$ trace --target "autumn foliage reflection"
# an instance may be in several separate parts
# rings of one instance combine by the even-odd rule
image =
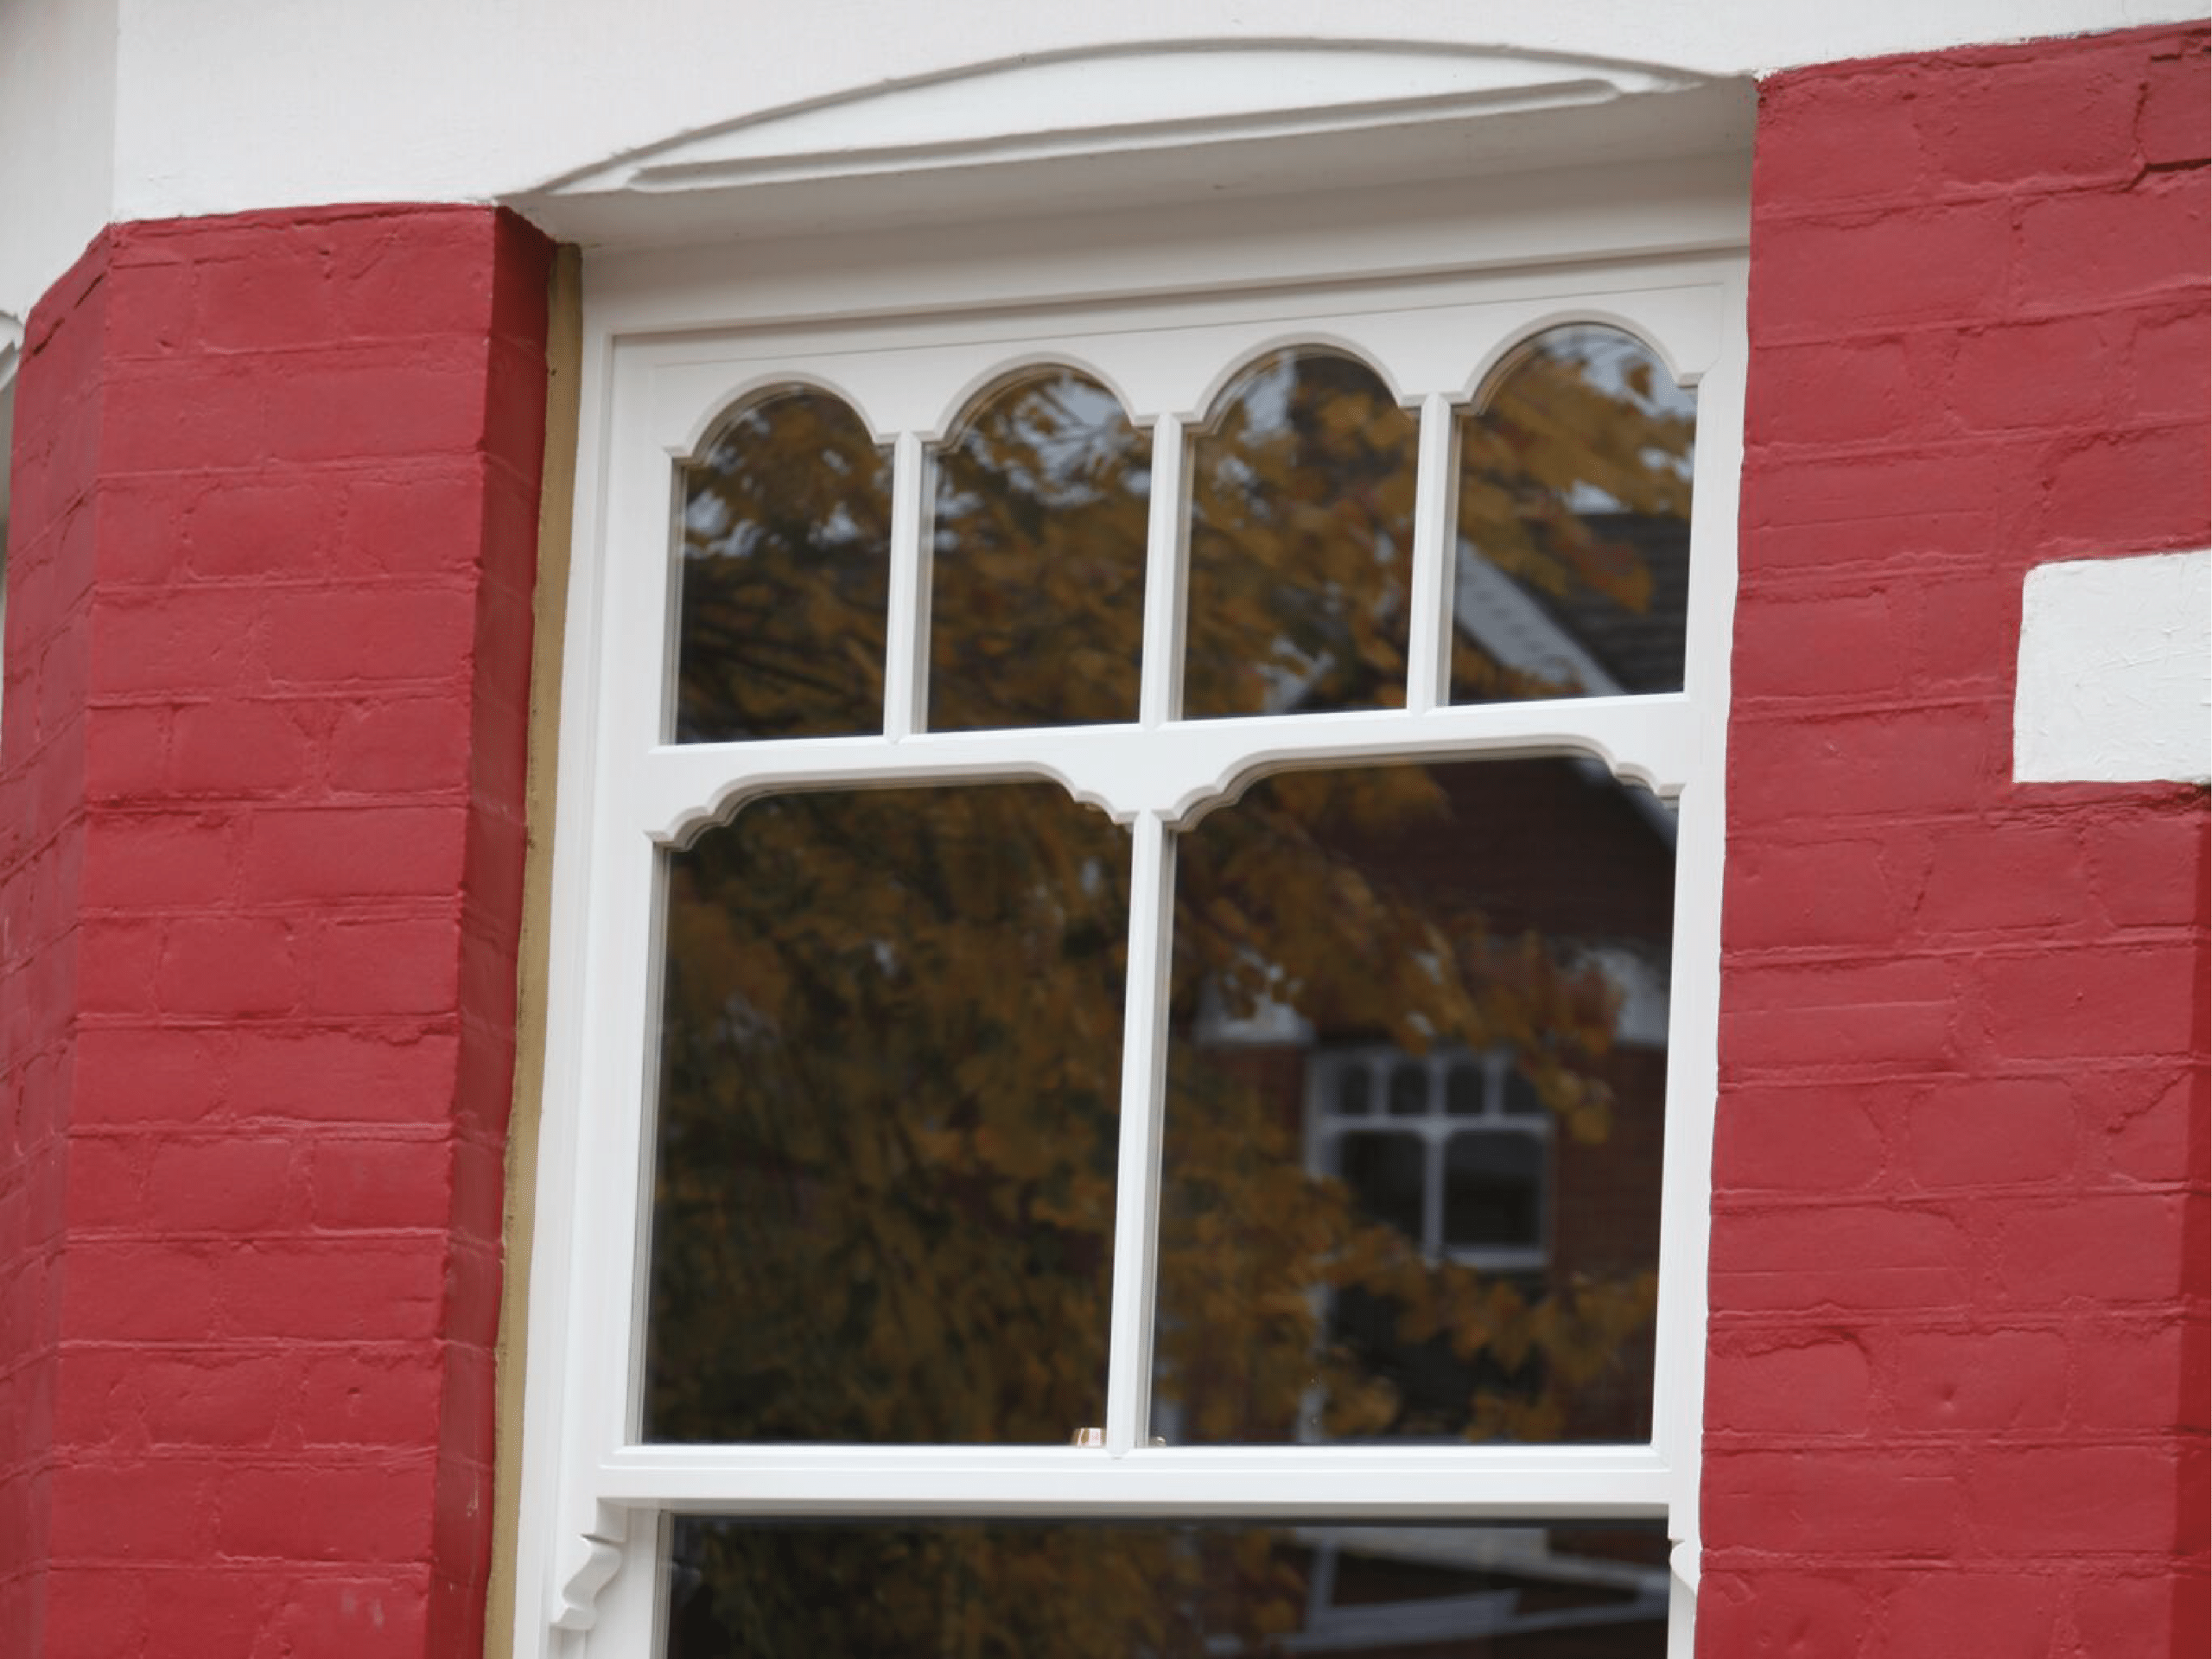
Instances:
[[[796,794],[753,803],[669,861],[645,1427],[657,1440],[1058,1443],[1103,1420],[1128,903],[1127,834],[1046,783]],[[1156,1398],[1192,1440],[1421,1435],[1541,1441],[1573,1433],[1577,1392],[1648,1333],[1655,1294],[1649,1272],[1567,1283],[1474,1273],[1360,1212],[1342,1185],[1307,1173],[1280,1076],[1206,1043],[1208,1026],[1285,1007],[1317,1030],[1511,1052],[1568,1137],[1602,1143],[1617,1108],[1606,1075],[1616,995],[1563,938],[1493,930],[1476,885],[1453,894],[1377,877],[1373,851],[1453,810],[1452,769],[1398,766],[1274,779],[1185,836],[1175,895],[1175,1001]],[[1414,423],[1363,365],[1314,352],[1269,358],[1236,381],[1192,451],[1192,571],[1183,683],[1191,716],[1402,703],[1414,485]],[[1001,386],[960,428],[934,498],[931,699],[939,727],[964,728],[1132,719],[1140,652],[1149,443],[1101,387],[1051,371]],[[711,741],[879,729],[888,493],[884,453],[839,405],[808,394],[747,410],[686,470],[677,735]],[[1639,555],[1593,528],[1611,515],[1686,518],[1689,420],[1639,369],[1578,335],[1531,347],[1461,432],[1460,539],[1573,623],[1573,605],[1651,606]],[[1174,1562],[1098,1544],[1069,1549],[994,1529],[922,1576],[949,1587],[927,1643],[868,1597],[869,1545],[811,1549],[836,1582],[794,1588],[766,1536],[704,1547],[743,1554],[704,1568],[729,1630],[769,1631],[767,1650],[1106,1655],[1201,1650]],[[1389,1369],[1332,1318],[1332,1296],[1382,1308],[1400,1345],[1452,1356],[1457,1402],[1413,1410]],[[1463,637],[1453,667],[1456,696],[1556,695],[1562,688]],[[1292,1587],[1239,1599],[1235,1633],[1258,1649],[1297,1616]]]

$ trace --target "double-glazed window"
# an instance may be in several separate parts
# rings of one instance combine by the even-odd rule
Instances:
[[[591,641],[581,689],[588,846],[565,846],[587,969],[568,1008],[577,1169],[552,1620],[607,1652],[1216,1653],[1657,1654],[1668,1650],[1668,1547],[1693,1521],[1708,1035],[1683,1038],[1679,967],[1708,948],[1718,676],[1733,461],[1715,487],[1695,384],[1726,354],[1734,268],[1696,258],[1538,278],[1478,275],[626,339],[605,355],[605,472],[584,541]]]

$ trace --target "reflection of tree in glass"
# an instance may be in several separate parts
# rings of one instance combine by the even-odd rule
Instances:
[[[1043,785],[794,796],[751,804],[671,862],[646,1421],[658,1439],[1059,1443],[1102,1416],[1128,858],[1122,834]],[[1163,1360],[1194,1412],[1224,1411],[1219,1438],[1285,1438],[1320,1387],[1328,1433],[1365,1433],[1401,1422],[1392,1390],[1328,1343],[1314,1287],[1357,1287],[1395,1303],[1409,1339],[1437,1338],[1515,1386],[1471,1400],[1462,1433],[1522,1440],[1555,1435],[1575,1380],[1602,1370],[1652,1308],[1649,1281],[1542,1294],[1424,1260],[1401,1232],[1360,1219],[1338,1184],[1309,1177],[1270,1091],[1230,1065],[1178,1064],[1167,1106],[1182,1186],[1162,1237]],[[1505,1045],[1573,1135],[1605,1136],[1610,995],[1537,937],[1506,938],[1363,876],[1349,847],[1437,810],[1432,774],[1404,767],[1282,777],[1208,821],[1186,849],[1176,899],[1178,1012],[1206,985],[1233,1011],[1268,995],[1406,1044]],[[1193,713],[1375,705],[1402,700],[1412,423],[1356,364],[1315,353],[1255,369],[1198,457],[1187,696]],[[1146,476],[1135,442],[1079,382],[1041,376],[985,404],[943,468],[936,589],[933,702],[952,726],[1128,717],[1139,644]],[[798,397],[763,404],[690,470],[679,730],[712,736],[875,729],[881,682],[880,576],[887,511],[882,455],[835,405]],[[1007,1531],[933,1569],[959,1654],[1173,1652],[1158,1563],[1097,1543],[1063,1559]],[[735,1650],[910,1652],[908,1630],[867,1590],[878,1568],[858,1541],[830,1575],[790,1592],[757,1541],[704,1570],[732,1631],[773,1630]],[[1571,399],[1587,435],[1544,429],[1529,490],[1679,502],[1682,440],[1633,385],[1591,372]],[[1573,564],[1505,488],[1503,527],[1462,524],[1463,536]],[[1176,1332],[1201,1325],[1225,1336],[1200,1356]],[[1207,1377],[1225,1354],[1243,1375]]]
[[[1459,421],[1459,532],[1462,550],[1503,575],[1535,601],[1542,619],[1573,641],[1567,657],[1599,659],[1574,670],[1539,647],[1530,661],[1515,661],[1510,629],[1490,629],[1463,604],[1452,665],[1454,702],[1548,696],[1579,692],[1681,689],[1694,405],[1637,340],[1611,328],[1572,326],[1538,335],[1503,362],[1478,404]]]
[[[1125,836],[1052,785],[800,794],[758,802],[671,860],[648,1432],[672,1440],[1065,1442],[1072,1427],[1100,1420],[1128,860]]]
[[[1135,720],[1136,714],[1149,478],[1146,444],[1109,393],[1073,372],[1046,368],[998,386],[938,455],[930,724],[938,730]]]
[[[720,428],[700,459],[682,467],[681,586],[675,729],[678,741],[843,734],[881,730],[891,458],[843,404],[826,393],[796,390],[753,403]]]
[[[1191,716],[1403,706],[1416,423],[1363,363],[1333,353],[1301,351],[1274,353],[1246,370],[1223,392],[1211,423],[1193,435],[1190,582],[1183,709]]]
[[[1405,1434],[1542,1441],[1565,1438],[1581,1389],[1622,1360],[1622,1343],[1649,1321],[1655,1287],[1648,1274],[1553,1287],[1427,1259],[1406,1231],[1363,1220],[1342,1186],[1308,1175],[1300,1145],[1302,1075],[1281,1072],[1292,1050],[1205,1041],[1204,1023],[1253,1022],[1274,1005],[1317,1032],[1384,1039],[1404,1051],[1507,1049],[1570,1137],[1593,1145],[1609,1137],[1616,1103],[1601,1070],[1611,1046],[1615,993],[1601,972],[1562,960],[1573,940],[1556,934],[1497,935],[1484,922],[1482,872],[1433,866],[1419,846],[1457,838],[1468,817],[1511,810],[1529,770],[1567,763],[1469,763],[1455,767],[1386,766],[1286,774],[1265,781],[1183,836],[1178,873],[1175,1046],[1171,1049],[1160,1289],[1160,1399],[1179,1408],[1183,1437],[1201,1443]],[[1317,1285],[1346,1293],[1338,1304],[1389,1309],[1389,1340],[1363,1343],[1340,1317],[1332,1338],[1318,1336]],[[1672,861],[1662,854],[1641,877],[1607,867],[1592,843],[1586,880],[1594,893],[1624,880],[1663,880]],[[1437,1347],[1411,1375],[1404,1344]]]

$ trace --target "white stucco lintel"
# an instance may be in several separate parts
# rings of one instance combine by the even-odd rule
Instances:
[[[2212,550],[2045,563],[2029,571],[2024,585],[2014,729],[2014,776],[2022,782],[2212,781]]]
[[[1872,0],[1840,8],[1814,0],[1719,0],[1658,7],[1642,0],[1561,0],[1539,8],[1488,0],[1122,0],[1112,8],[995,0],[905,7],[881,0],[814,0],[805,6],[732,6],[720,0],[10,0],[0,8],[0,309],[22,315],[106,222],[351,202],[510,200],[672,142],[874,91],[914,86],[982,66],[1210,43],[1341,43],[1586,59],[1713,79],[1741,79],[1795,64],[2096,31],[2201,17],[2200,0]],[[1066,113],[1071,132],[1116,114],[1078,101]]]

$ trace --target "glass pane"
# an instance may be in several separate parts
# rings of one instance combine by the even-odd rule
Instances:
[[[1052,785],[795,794],[754,803],[670,859],[645,1431],[655,1440],[1054,1443],[1103,1418],[1128,853],[1125,833]]]
[[[1523,1116],[1539,1115],[1543,1109],[1542,1100],[1535,1084],[1517,1069],[1508,1068],[1503,1079],[1503,1109],[1509,1116]]]
[[[1651,1524],[1348,1526],[1055,1522],[815,1523],[679,1517],[671,1524],[664,1659],[739,1659],[739,1656],[864,1656],[876,1659],[1250,1659],[1287,1654],[1381,1659],[1662,1659],[1669,1591],[1664,1533]]]
[[[1071,370],[1048,369],[1030,372],[997,389],[938,454],[935,504],[930,726],[944,730],[1135,720],[1137,713],[1149,481],[1147,446],[1109,391]]]
[[[1452,700],[1458,702],[1673,691],[1682,690],[1694,403],[1645,346],[1618,329],[1578,325],[1539,334],[1506,363],[1478,405],[1459,422],[1459,557],[1455,577]]]
[[[881,730],[891,492],[891,456],[842,402],[825,393],[796,389],[764,398],[724,424],[700,458],[679,467],[682,504],[674,735],[679,742],[870,733]]]
[[[1484,1103],[1484,1079],[1481,1070],[1473,1063],[1459,1063],[1451,1066],[1447,1074],[1446,1092],[1446,1113],[1454,1116],[1473,1116],[1482,1113]]]
[[[1211,421],[1192,436],[1189,588],[1183,712],[1192,717],[1402,706],[1418,423],[1364,364],[1332,352],[1295,349],[1262,359],[1224,390]]]
[[[1427,1115],[1428,1108],[1428,1087],[1427,1069],[1425,1065],[1408,1061],[1393,1066],[1390,1076],[1388,1109],[1390,1115],[1397,1116],[1419,1116]]]
[[[1344,1116],[1364,1116],[1370,1109],[1370,1083],[1366,1070],[1361,1065],[1354,1065],[1344,1067],[1338,1075],[1337,1109]]]
[[[1533,1135],[1484,1131],[1453,1135],[1445,1143],[1443,1242],[1446,1249],[1496,1247],[1535,1249],[1542,1244],[1541,1210],[1547,1148],[1543,1139]]]
[[[1299,772],[1266,779],[1179,837],[1154,1386],[1154,1433],[1183,1443],[1450,1439],[1514,1443],[1648,1440],[1666,1055],[1623,1016],[1663,1001],[1672,928],[1672,811],[1592,764],[1562,759]],[[1446,1135],[1425,1079],[1440,1058],[1448,1068],[1510,1062],[1529,1081],[1541,1115],[1526,1133]],[[1424,1078],[1422,1120],[1306,1114],[1306,1074],[1395,1050],[1382,1075]],[[1292,1008],[1273,1043],[1215,1037],[1266,996]]]
[[[1386,1224],[1416,1240],[1422,1238],[1427,1151],[1425,1140],[1414,1135],[1365,1133],[1344,1135],[1338,1142],[1337,1173],[1366,1217]]]

